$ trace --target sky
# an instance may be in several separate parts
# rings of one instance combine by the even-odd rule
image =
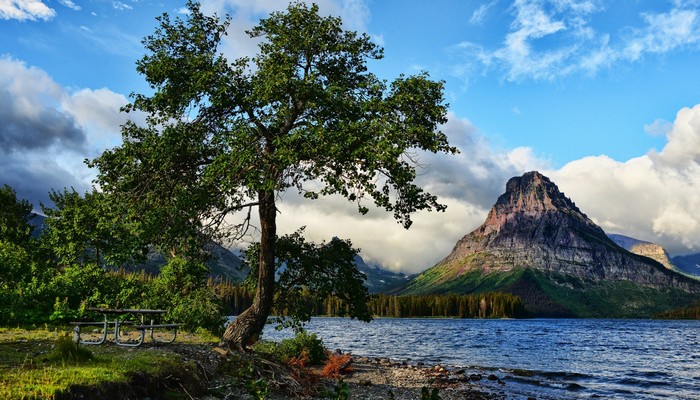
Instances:
[[[389,82],[401,74],[429,73],[432,79],[445,81],[445,96],[449,106],[448,121],[441,129],[461,152],[458,156],[422,154],[418,183],[449,207],[445,213],[416,213],[411,230],[404,230],[388,213],[373,209],[367,216],[358,215],[355,206],[338,197],[304,201],[292,193],[281,194],[278,218],[279,233],[291,232],[305,225],[308,238],[321,242],[335,236],[351,239],[366,261],[409,274],[429,268],[449,253],[457,240],[480,225],[510,178],[536,169],[550,178],[579,208],[606,231],[660,244],[672,255],[700,252],[700,0],[542,0],[442,1],[318,0],[321,14],[340,16],[346,29],[367,33],[384,51],[384,59],[368,63],[371,71]],[[81,192],[89,191],[96,173],[83,163],[120,143],[120,125],[130,118],[142,123],[144,115],[120,113],[132,93],[146,93],[150,90],[134,64],[145,53],[140,40],[154,31],[158,14],[185,17],[184,1],[106,0],[0,0],[0,184],[12,185],[19,197],[31,201],[38,211],[40,203],[49,204],[48,191],[72,187]],[[231,60],[255,54],[258,46],[244,33],[273,11],[286,9],[288,2],[271,0],[204,0],[201,7],[206,14],[231,15],[232,23],[220,50]]]

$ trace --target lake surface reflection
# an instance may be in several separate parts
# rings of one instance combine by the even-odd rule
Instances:
[[[308,330],[317,334],[330,349],[338,349],[358,355],[436,364],[497,370],[507,382],[508,391],[524,397],[533,396],[539,399],[582,398],[657,399],[700,399],[700,321],[600,320],[576,319],[494,320],[456,319],[375,319],[370,324],[341,318],[314,318],[307,326]],[[264,339],[278,340],[294,335],[289,331],[276,331],[269,325],[264,332]]]

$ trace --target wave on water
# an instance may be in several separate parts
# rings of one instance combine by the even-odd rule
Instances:
[[[315,318],[308,324],[308,330],[317,334],[330,349],[339,349],[361,356],[387,358],[412,364],[421,363],[495,371],[504,377],[509,391],[537,399],[588,398],[592,397],[643,400],[672,398],[683,399],[700,399],[697,388],[700,377],[697,366],[700,350],[697,344],[697,333],[700,329],[700,321],[596,320],[495,320],[377,319],[369,324],[340,318]],[[292,333],[279,332],[269,328],[263,337],[276,340]]]

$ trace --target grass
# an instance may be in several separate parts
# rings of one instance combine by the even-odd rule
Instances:
[[[184,375],[195,367],[187,362],[178,354],[167,350],[168,346],[153,347],[123,348],[112,345],[88,346],[77,347],[71,339],[71,332],[69,328],[51,328],[45,327],[40,329],[0,328],[0,399],[58,399],[77,388],[93,396],[106,397],[117,388],[126,386],[137,377],[165,377],[172,376],[178,379],[193,379]],[[178,342],[193,343],[210,343],[211,337],[184,334],[178,336]]]

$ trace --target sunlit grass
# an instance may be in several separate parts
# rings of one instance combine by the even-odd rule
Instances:
[[[0,328],[0,399],[54,399],[74,386],[97,388],[104,383],[114,384],[125,383],[136,374],[160,376],[174,370],[181,370],[186,364],[179,355],[153,347],[125,348],[115,346],[111,344],[96,346],[83,346],[70,348],[74,343],[70,341],[70,328],[44,328],[38,329]],[[190,334],[178,335],[178,342],[193,343],[210,343],[213,337]]]

